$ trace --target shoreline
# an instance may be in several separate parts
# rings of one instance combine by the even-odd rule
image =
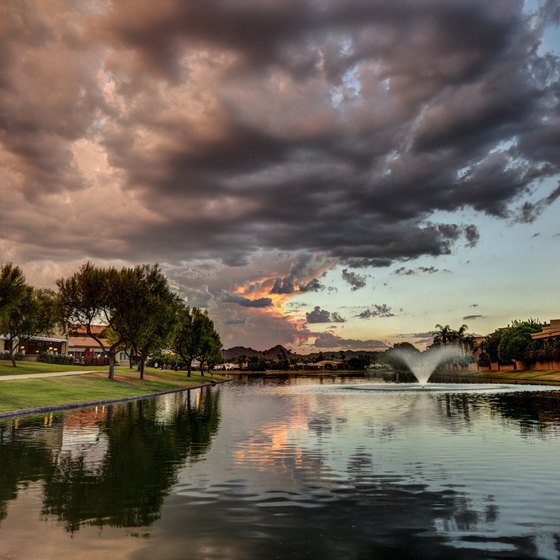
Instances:
[[[560,371],[552,370],[525,370],[516,372],[508,371],[481,371],[473,372],[463,371],[451,372],[435,371],[431,377],[431,382],[448,383],[455,378],[461,381],[477,382],[546,385],[556,386],[560,385]],[[361,371],[347,370],[286,370],[249,371],[229,370],[228,374],[234,376],[260,377],[273,376],[336,376],[363,377],[369,379],[383,379],[382,370],[378,375]],[[393,374],[396,372],[384,372]]]
[[[227,372],[230,378],[213,379],[206,381],[196,382],[189,386],[177,386],[166,390],[149,393],[108,398],[103,398],[71,403],[41,406],[10,410],[0,412],[0,421],[15,417],[69,410],[88,407],[127,402],[155,397],[190,390],[196,390],[205,387],[230,382],[234,377],[245,376],[249,377],[298,376],[318,377],[323,376],[344,376],[389,382],[381,376],[377,377],[366,372],[347,370],[287,370],[268,370],[263,372],[245,371],[231,371]],[[525,385],[560,386],[560,371],[534,370],[514,372],[509,371],[499,372],[434,372],[431,383],[501,383]],[[46,378],[46,374],[22,375],[22,379],[28,380]],[[99,372],[79,372],[90,374]],[[69,372],[65,372],[69,376],[73,375]],[[59,378],[66,375],[62,373]]]
[[[84,408],[103,405],[146,399],[169,394],[202,388],[208,386],[213,386],[231,381],[229,378],[222,380],[215,380],[204,383],[200,383],[187,387],[178,388],[147,394],[99,400],[48,406],[26,409],[20,409],[12,411],[0,412],[0,420],[6,419],[19,416],[25,416],[50,412],[70,410],[80,408]]]

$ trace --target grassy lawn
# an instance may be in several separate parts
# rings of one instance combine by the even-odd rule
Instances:
[[[0,360],[0,376],[5,375],[10,375],[29,374],[40,373],[61,372],[70,371],[97,370],[102,371],[107,370],[107,366],[89,366],[63,365],[50,364],[41,362],[16,361],[17,366],[13,367],[10,361],[6,360]]]
[[[504,371],[482,372],[479,373],[481,376],[499,381],[525,383],[535,383],[539,382],[546,383],[560,383],[560,371],[540,370],[528,370],[526,371]]]
[[[482,382],[532,384],[560,384],[560,371],[542,370],[512,371],[492,371],[483,370],[476,372],[451,372],[447,375],[454,379],[467,378],[471,380],[477,378]],[[446,373],[441,373],[442,378],[446,376]]]
[[[211,376],[193,376],[189,379],[185,372],[161,371],[146,367],[146,379],[142,382],[138,377],[138,373],[125,367],[117,367],[116,372],[116,381],[107,380],[107,367],[97,373],[47,379],[37,379],[15,380],[0,382],[0,413],[18,410],[55,406],[144,395],[196,386],[211,380],[222,381],[223,377],[217,375]]]

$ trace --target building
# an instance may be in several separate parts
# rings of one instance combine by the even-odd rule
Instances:
[[[68,336],[68,355],[74,358],[75,362],[81,362],[85,360],[92,360],[103,357],[103,352],[101,346],[91,337],[87,333],[85,327],[81,326],[70,326]],[[91,329],[92,333],[100,338],[104,344],[108,344],[105,333],[107,327],[98,325],[92,325]]]
[[[531,338],[534,340],[552,341],[553,340],[560,336],[560,319],[554,319],[556,320],[551,320],[549,325],[543,327],[541,331],[536,333],[531,334]]]
[[[87,334],[86,328],[82,326],[70,326],[68,334],[68,355],[74,358],[77,363],[91,362],[97,360],[102,360],[104,356],[103,350],[96,340]],[[106,336],[107,327],[102,325],[91,325],[91,332],[101,340],[107,349],[111,345]],[[129,365],[129,358],[126,352],[121,351],[117,353],[116,360],[121,365]]]
[[[18,341],[18,353],[23,354],[25,358],[31,360],[36,359],[39,355],[44,353],[55,354],[66,354],[68,350],[68,343],[67,339],[61,336],[48,337],[46,336],[36,336],[29,339],[22,339]],[[10,343],[8,335],[0,335],[0,353],[9,352],[9,346]]]
[[[550,320],[550,325],[544,326],[540,332],[532,333],[530,338],[543,344],[539,346],[541,348],[529,353],[532,368],[536,369],[551,370],[556,371],[560,370],[560,319]]]

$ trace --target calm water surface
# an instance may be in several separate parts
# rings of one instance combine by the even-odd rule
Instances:
[[[481,391],[460,387],[438,391],[373,391],[363,380],[286,379],[239,380],[225,385],[126,404],[0,421],[0,559],[49,559],[53,558],[202,559],[304,558],[333,559],[436,558],[472,559],[483,558],[560,558],[560,392],[488,387]]]

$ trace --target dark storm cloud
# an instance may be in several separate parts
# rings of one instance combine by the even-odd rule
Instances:
[[[480,236],[474,226],[432,223],[434,211],[457,212],[467,207],[500,219],[534,220],[559,195],[538,193],[532,203],[522,199],[536,182],[559,173],[558,58],[538,52],[545,25],[558,20],[554,3],[548,2],[533,18],[523,12],[523,3],[509,0],[380,0],[369,2],[355,0],[179,1],[126,0],[77,5],[62,0],[58,3],[9,2],[0,8],[5,31],[0,37],[0,161],[6,170],[1,185],[26,196],[27,204],[15,197],[19,212],[41,220],[24,219],[5,205],[0,212],[8,240],[22,244],[29,257],[46,253],[35,241],[41,239],[50,255],[88,253],[96,257],[167,261],[212,258],[242,269],[259,250],[327,255],[352,268],[388,265],[396,260],[449,254],[462,239],[472,248]],[[61,210],[35,202],[47,193],[60,193],[60,198],[91,186],[91,174],[107,190],[90,209],[99,230],[71,241],[45,221],[45,216]],[[304,290],[310,280],[294,270],[277,278],[271,291],[282,295]],[[111,202],[120,196],[135,204],[133,221],[122,219],[131,211],[124,202],[117,212]],[[85,161],[99,152],[102,166]]]
[[[308,282],[309,283],[300,284],[298,288],[300,292],[317,292],[325,289],[325,285],[321,284],[319,280],[315,278]]]
[[[465,236],[467,240],[467,246],[472,247],[476,246],[480,238],[479,230],[474,225],[470,225],[465,227]]]
[[[404,276],[417,275],[415,274],[422,273],[433,274],[438,272],[441,270],[431,266],[429,267],[421,266],[414,269],[403,267],[401,267],[395,270],[393,274]]]
[[[221,295],[221,301],[228,303],[234,303],[239,305],[243,307],[252,308],[264,308],[272,306],[272,302],[271,298],[267,298],[265,297],[252,300],[237,294],[229,292],[224,290]]]
[[[312,312],[306,313],[306,319],[307,323],[342,323],[346,320],[336,312],[330,312],[326,310],[320,308],[320,306],[315,306]]]
[[[345,339],[330,331],[318,334],[316,340],[315,338],[314,346],[320,348],[342,348],[350,350],[383,350],[389,348],[386,342],[379,340],[369,340]]]
[[[407,276],[413,275],[418,274],[416,273],[418,272],[413,269],[404,267],[400,267],[394,271],[394,274],[398,275]]]
[[[197,218],[166,225],[177,233],[177,242],[170,238],[169,251],[206,252],[219,256],[230,246],[237,245],[240,259],[257,245],[285,250],[317,249],[348,261],[348,266],[383,264],[397,258],[448,254],[462,234],[470,247],[479,239],[473,225],[466,230],[457,224],[421,225],[432,209],[453,211],[465,206],[499,217],[509,216],[509,204],[527,189],[530,181],[558,170],[555,156],[539,148],[546,143],[540,137],[519,145],[527,160],[512,168],[508,149],[488,155],[499,143],[533,134],[555,95],[550,79],[554,69],[540,66],[541,75],[531,71],[540,61],[534,53],[542,28],[530,28],[519,3],[449,2],[406,2],[398,7],[392,2],[335,1],[320,9],[314,2],[221,3],[211,1],[195,7],[192,3],[172,2],[162,11],[143,1],[143,16],[129,17],[133,5],[125,1],[99,20],[98,33],[116,47],[125,46],[134,53],[140,69],[156,80],[163,77],[180,84],[190,68],[181,64],[180,55],[202,48],[233,54],[246,86],[267,92],[266,71],[285,71],[316,96],[315,106],[290,107],[309,127],[283,123],[259,128],[239,103],[250,103],[259,115],[274,98],[282,103],[291,97],[290,80],[286,93],[252,97],[233,73],[225,72],[222,82],[224,93],[216,101],[222,106],[214,122],[220,132],[182,145],[183,129],[138,111],[138,124],[167,128],[173,143],[165,143],[150,154],[149,167],[155,162],[160,171],[143,194],[148,202],[165,195],[173,199],[192,193],[195,197],[232,197],[240,210],[235,219],[198,217],[217,230],[203,240],[191,234],[200,227]],[[128,175],[130,189],[144,183],[148,160],[123,139],[116,138],[110,148]],[[386,118],[368,118],[365,108],[376,101],[387,104]],[[360,91],[352,97],[345,73],[352,69]],[[290,278],[279,280],[275,293],[289,293],[293,284]],[[341,88],[340,107],[331,107],[332,88]],[[349,127],[331,117],[338,111],[345,114]],[[179,241],[192,238],[189,248]],[[140,101],[144,94],[133,92]]]
[[[536,202],[527,201],[522,205],[514,219],[514,221],[521,223],[531,223],[535,221],[545,208],[551,205],[560,195],[560,182],[559,185],[546,197]]]
[[[366,286],[366,277],[358,274],[347,269],[343,269],[341,274],[344,281],[345,281],[351,286],[351,290],[355,291],[362,288]]]
[[[322,259],[309,254],[299,254],[292,260],[289,272],[286,276],[280,277],[276,279],[269,293],[280,294],[291,294],[297,291],[303,292],[314,291],[319,291],[325,288],[316,278],[306,282],[303,279],[308,277],[310,272],[314,270],[319,264],[322,264]]]
[[[274,294],[292,294],[295,290],[293,279],[289,277],[279,278],[276,279],[272,288],[270,292]]]
[[[97,63],[98,57],[93,46],[86,43],[77,30],[74,19],[69,12],[53,14],[24,2],[7,2],[0,5],[0,18],[2,30],[0,34],[0,51],[2,55],[0,63],[0,145],[9,157],[9,164],[15,172],[8,186],[15,192],[17,186],[29,201],[47,193],[70,191],[86,187],[87,181],[78,170],[72,150],[72,143],[89,135],[95,118],[99,112],[107,109],[95,76],[90,73],[88,66]]]
[[[371,309],[367,309],[355,316],[356,317],[364,319],[369,319],[377,317],[394,317],[395,315],[392,311],[391,307],[386,304],[375,304]]]
[[[346,265],[351,268],[361,268],[372,267],[376,268],[387,267],[392,264],[393,260],[389,258],[347,258],[342,260],[342,263]]]

